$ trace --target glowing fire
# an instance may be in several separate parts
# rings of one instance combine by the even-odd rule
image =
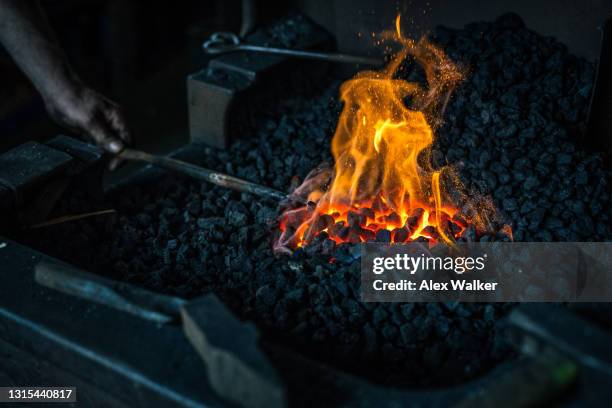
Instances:
[[[468,223],[458,212],[445,193],[444,185],[449,184],[457,187],[451,168],[446,167],[434,171],[423,156],[435,138],[432,124],[438,124],[452,91],[462,79],[462,74],[456,65],[437,47],[424,38],[417,42],[402,36],[399,15],[396,20],[395,31],[384,33],[382,38],[400,43],[401,49],[382,71],[363,71],[341,85],[340,96],[344,106],[331,145],[334,161],[334,171],[316,171],[293,194],[308,199],[310,205],[285,211],[280,220],[281,234],[275,248],[294,248],[306,245],[322,232],[336,242],[359,242],[373,239],[378,231],[388,230],[394,243],[419,239],[450,242],[461,233]],[[424,69],[427,86],[395,78],[405,60],[410,57]]]

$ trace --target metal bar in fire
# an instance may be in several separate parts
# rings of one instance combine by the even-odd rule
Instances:
[[[179,160],[167,157],[152,154],[142,151],[131,149],[125,149],[119,155],[120,158],[128,160],[145,162],[171,171],[176,172],[223,187],[238,191],[250,193],[261,197],[273,199],[279,201],[286,199],[288,195],[280,191],[229,175]]]

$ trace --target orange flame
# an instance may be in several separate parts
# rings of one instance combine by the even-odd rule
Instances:
[[[295,192],[308,192],[308,199],[317,205],[284,212],[280,223],[282,234],[275,248],[304,246],[324,230],[336,243],[364,241],[372,238],[375,233],[383,229],[394,231],[404,228],[416,209],[422,209],[422,213],[410,230],[407,241],[423,237],[429,240],[442,240],[450,244],[460,231],[449,232],[445,225],[457,211],[447,198],[441,184],[441,175],[448,175],[454,181],[450,167],[434,171],[422,156],[435,139],[432,125],[439,123],[451,93],[463,77],[457,66],[437,47],[424,38],[416,42],[401,35],[400,15],[395,20],[395,32],[383,32],[383,39],[396,41],[402,47],[383,71],[363,71],[341,85],[340,97],[344,105],[332,142],[331,148],[334,159],[334,168],[328,188],[321,182],[314,188],[306,183]],[[423,68],[428,86],[395,78],[406,58],[411,58]],[[336,233],[334,224],[351,222],[350,216],[368,208],[360,222],[359,234],[351,237]],[[432,230],[431,226],[438,233],[433,237]]]

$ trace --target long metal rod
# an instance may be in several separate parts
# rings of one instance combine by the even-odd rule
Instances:
[[[326,52],[281,48],[271,47],[245,43],[240,37],[231,32],[217,32],[212,34],[208,40],[203,43],[202,48],[204,52],[210,55],[219,55],[236,52],[251,52],[300,58],[353,64],[361,64],[379,66],[384,63],[384,59],[379,59],[333,52]]]
[[[338,53],[333,53],[310,51],[288,49],[268,47],[245,44],[240,44],[233,49],[226,52],[234,52],[243,51],[261,53],[275,55],[281,55],[290,57],[308,59],[335,62],[353,64],[360,64],[377,66],[382,65],[382,61],[378,59],[357,56]]]
[[[204,181],[223,187],[238,191],[250,193],[261,197],[273,199],[279,201],[283,200],[287,198],[287,194],[277,190],[228,175],[172,158],[150,154],[142,151],[131,149],[125,149],[118,156],[123,159],[145,162]]]

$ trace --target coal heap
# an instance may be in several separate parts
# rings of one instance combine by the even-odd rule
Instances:
[[[85,268],[158,291],[192,297],[213,290],[241,317],[255,321],[267,334],[295,346],[303,352],[385,383],[427,386],[457,383],[481,373],[509,355],[504,338],[494,324],[511,306],[502,304],[380,304],[359,302],[359,246],[346,243],[333,248],[334,263],[314,245],[277,259],[272,253],[272,239],[279,213],[275,203],[159,172],[109,194],[104,203],[95,203],[76,192],[64,202],[57,214],[75,213],[94,208],[116,208],[118,214],[58,225],[23,235],[21,240]],[[473,23],[458,31],[440,27],[433,38],[455,60],[469,70],[466,81],[459,86],[445,114],[446,122],[438,131],[432,155],[434,165],[455,164],[466,186],[492,198],[505,221],[512,226],[516,241],[603,241],[611,239],[610,197],[600,156],[582,151],[575,142],[583,135],[594,72],[593,64],[569,54],[562,44],[528,30],[516,15],[506,15],[493,22]],[[253,129],[224,152],[203,147],[197,158],[206,166],[284,191],[296,186],[317,164],[331,160],[329,147],[339,113],[338,80],[313,83],[303,79],[290,97],[262,107]],[[494,233],[479,238],[486,241],[498,239]]]

